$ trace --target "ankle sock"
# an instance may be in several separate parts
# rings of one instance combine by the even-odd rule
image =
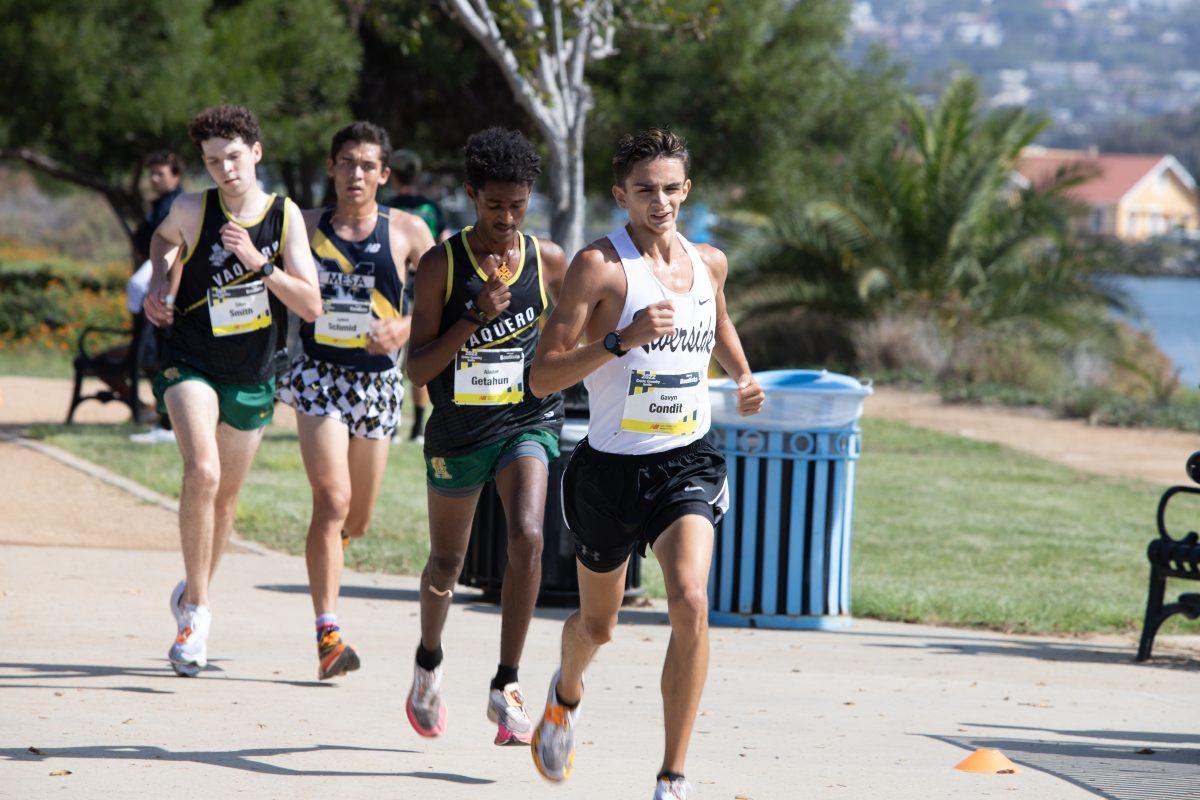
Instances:
[[[337,614],[329,613],[318,615],[315,624],[318,643],[329,630],[340,630],[337,621]]]
[[[663,771],[658,774],[657,779],[660,780],[665,779],[671,782],[679,780],[684,780],[685,776],[681,773],[677,773],[668,771]]]
[[[440,666],[443,660],[443,651],[440,645],[435,651],[428,651],[419,642],[416,654],[416,664],[423,669],[429,670],[433,670]]]
[[[502,664],[498,664],[497,672],[491,683],[491,688],[497,690],[503,691],[507,684],[518,682],[518,668],[509,666]]]
[[[573,710],[579,706],[580,701],[576,701],[573,703],[569,703],[563,699],[556,685],[555,690],[555,696],[558,703],[568,709]]]

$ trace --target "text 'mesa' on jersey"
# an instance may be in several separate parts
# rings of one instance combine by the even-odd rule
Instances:
[[[310,358],[365,372],[381,372],[395,367],[397,354],[375,355],[365,351],[371,326],[376,319],[395,318],[401,316],[403,285],[392,256],[390,241],[390,217],[387,209],[380,207],[375,228],[368,237],[353,243],[337,236],[332,227],[332,210],[324,210],[312,238],[312,249],[316,263],[323,304],[323,313],[315,322],[301,324],[300,333],[305,352]]]

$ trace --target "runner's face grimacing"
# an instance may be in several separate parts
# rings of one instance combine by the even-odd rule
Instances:
[[[383,161],[381,149],[378,144],[357,142],[351,140],[342,145],[335,159],[327,163],[328,173],[334,180],[337,198],[357,204],[369,203],[375,199],[378,188],[386,184],[390,174],[390,169]]]
[[[532,190],[529,184],[488,181],[482,188],[466,184],[467,195],[474,201],[477,222],[476,229],[483,232],[488,238],[498,242],[509,242],[523,224]]]
[[[216,138],[204,140],[201,145],[202,156],[208,173],[222,193],[229,197],[240,197],[256,185],[255,167],[262,157],[262,150],[259,141],[248,146],[239,136],[232,139]]]
[[[666,233],[675,225],[680,207],[687,197],[691,186],[682,161],[676,158],[661,157],[637,162],[621,186],[613,186],[613,195],[620,206],[627,210],[631,222],[635,227],[644,228],[657,233]]]

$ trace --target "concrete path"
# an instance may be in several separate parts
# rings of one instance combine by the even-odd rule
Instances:
[[[423,740],[410,730],[403,709],[418,634],[415,578],[347,573],[340,612],[349,638],[363,652],[364,669],[333,684],[318,684],[303,560],[247,547],[228,555],[215,583],[211,667],[194,681],[174,677],[164,659],[174,630],[167,595],[181,571],[173,514],[30,449],[0,443],[3,512],[0,532],[0,798],[248,797],[253,798],[649,798],[661,746],[658,676],[669,632],[661,605],[624,611],[617,637],[590,671],[574,778],[564,787],[549,787],[538,778],[523,748],[495,748],[483,712],[486,687],[497,655],[498,610],[464,593],[451,615],[446,638],[450,730],[440,740]],[[1070,639],[1023,637],[858,620],[849,631],[830,634],[714,629],[712,668],[688,768],[699,800],[789,798],[1037,798],[1103,797],[1118,800],[1195,798],[1200,784],[1200,734],[1195,733],[1196,654],[1163,641],[1152,665],[1134,665],[1129,637]],[[563,611],[545,610],[533,622],[521,677],[532,706],[538,709],[556,658]],[[957,773],[952,767],[975,747],[999,747],[1021,766],[1016,776]]]

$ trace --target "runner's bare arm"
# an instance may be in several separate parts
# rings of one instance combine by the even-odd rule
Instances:
[[[565,274],[555,307],[541,334],[530,372],[530,391],[539,398],[573,385],[615,356],[604,349],[602,339],[579,346],[590,319],[611,280],[612,265],[607,263],[604,253],[594,245],[578,252]]]
[[[552,304],[557,302],[562,290],[568,264],[565,252],[559,245],[547,239],[540,239],[538,243],[542,257],[543,275],[546,290]]]
[[[285,213],[288,224],[280,244],[284,269],[274,271],[264,279],[264,284],[291,310],[307,322],[314,322],[322,310],[322,301],[318,285],[316,269],[312,256],[304,217],[294,202],[285,199]],[[253,265],[245,264],[254,270]],[[256,267],[261,270],[262,263]]]
[[[156,326],[165,327],[173,323],[173,301],[181,276],[181,269],[177,267],[183,254],[189,250],[188,235],[195,235],[199,224],[199,217],[203,201],[203,193],[191,193],[180,196],[172,205],[167,216],[153,234],[150,247],[150,258],[152,265],[152,274],[147,296],[143,307],[148,319]]]
[[[398,210],[392,210],[389,219],[389,243],[393,264],[401,286],[405,283],[408,263],[417,263],[420,258],[433,244],[428,228],[419,218]],[[410,338],[412,316],[398,316],[390,318],[376,320],[372,325],[371,336],[366,348],[371,354],[390,354],[402,347]]]
[[[697,244],[697,249],[708,268],[714,292],[716,318],[714,355],[722,368],[738,385],[738,413],[744,417],[759,412],[766,396],[753,376],[735,327],[728,313],[724,289],[728,273],[728,261],[724,253],[715,247]]]
[[[445,300],[448,264],[444,246],[437,246],[427,251],[421,258],[416,272],[415,289],[409,347],[406,363],[406,372],[414,387],[426,386],[451,362],[458,351],[478,328],[477,324],[465,319],[457,320],[442,336],[438,336]]]

